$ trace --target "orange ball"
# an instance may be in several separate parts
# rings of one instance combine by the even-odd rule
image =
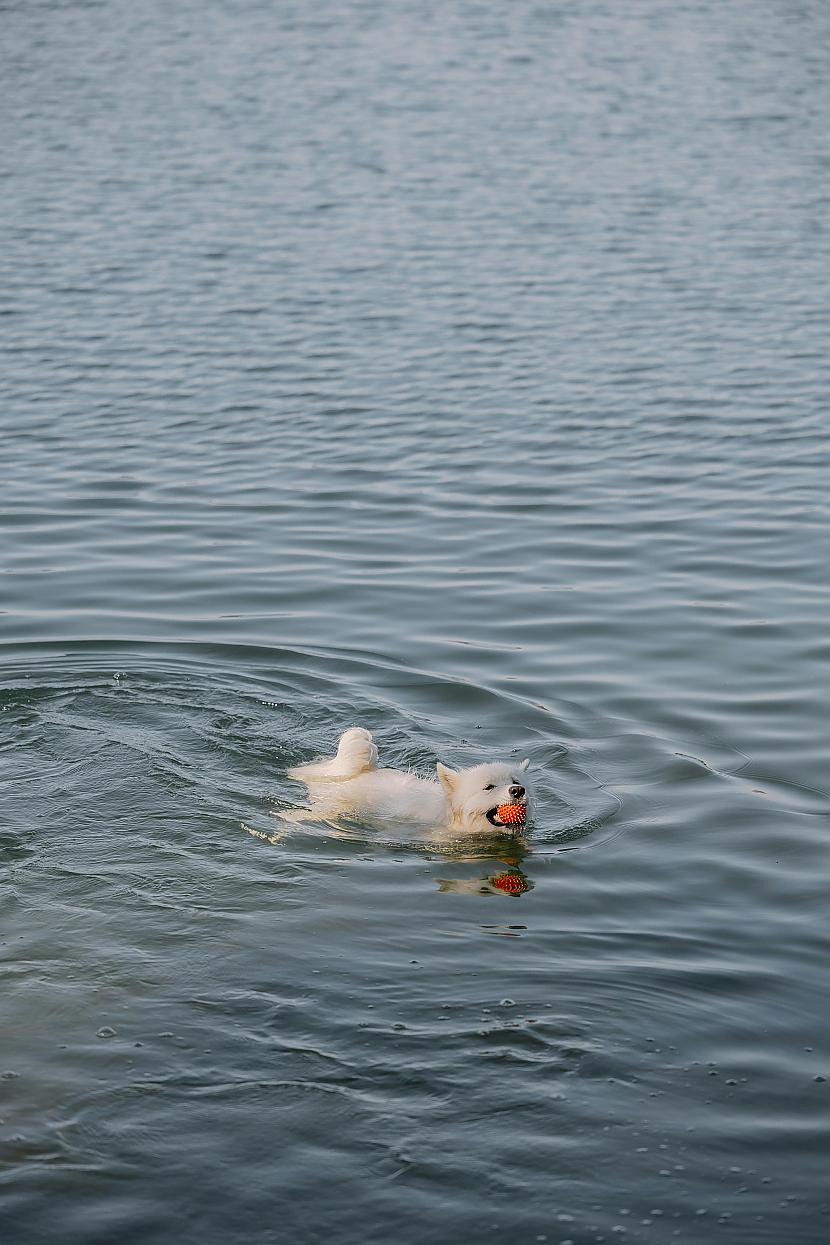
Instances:
[[[506,824],[521,824],[525,821],[526,809],[523,804],[515,803],[507,803],[498,806],[497,813],[499,820]]]
[[[494,877],[491,880],[492,885],[505,893],[513,895],[519,895],[523,893],[528,889],[528,885],[520,875],[511,873],[505,873]]]

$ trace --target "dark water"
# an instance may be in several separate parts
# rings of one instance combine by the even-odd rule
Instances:
[[[642,1242],[819,1245],[830,1235],[827,707],[830,691],[828,360],[830,16],[822,3],[403,2],[31,3],[2,4],[2,380],[0,975],[0,1226],[14,1245],[266,1242]],[[530,755],[539,799],[538,827],[525,849],[482,842],[462,852],[277,819],[301,794],[284,770],[327,749],[352,722],[371,727],[387,760],[416,767]]]

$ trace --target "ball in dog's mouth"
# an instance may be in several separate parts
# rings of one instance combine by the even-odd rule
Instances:
[[[494,807],[485,814],[488,820],[495,827],[519,827],[524,825],[527,811],[525,804],[517,803],[507,803]]]

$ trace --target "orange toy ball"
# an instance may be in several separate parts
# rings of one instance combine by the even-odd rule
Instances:
[[[522,877],[516,874],[505,873],[492,878],[491,881],[493,886],[508,894],[515,895],[520,895],[528,888]]]
[[[497,813],[499,819],[502,823],[512,825],[521,824],[525,821],[526,811],[524,804],[514,803],[507,803],[498,806]]]

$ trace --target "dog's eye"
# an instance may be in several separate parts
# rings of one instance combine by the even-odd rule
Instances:
[[[488,784],[484,789],[485,791],[489,791],[494,789],[494,784]]]

